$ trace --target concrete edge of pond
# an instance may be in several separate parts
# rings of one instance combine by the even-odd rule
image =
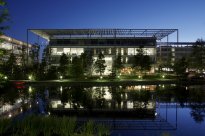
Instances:
[[[11,80],[11,82],[22,82],[26,85],[30,85],[45,86],[53,86],[60,85],[65,86],[69,85],[74,86],[94,86],[92,85],[99,86],[105,86],[110,85],[108,86],[117,85],[123,86],[126,85],[152,85],[169,84],[174,84],[191,85],[200,85],[205,84],[205,80],[184,80],[170,79],[156,80],[152,80],[145,79],[141,80],[95,80],[91,81],[81,80],[52,80],[40,81],[22,80]]]

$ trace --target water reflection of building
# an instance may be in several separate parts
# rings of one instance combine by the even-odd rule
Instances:
[[[153,114],[154,114],[156,103],[156,101],[152,93],[152,90],[156,87],[152,85],[144,87],[140,86],[135,86],[129,87],[131,86],[124,87],[118,86],[120,87],[98,87],[84,88],[84,91],[90,95],[90,99],[92,99],[93,109],[118,110],[131,110],[142,109],[153,110]],[[63,104],[60,99],[61,98],[55,99],[57,98],[53,99],[51,95],[50,102],[51,108],[58,108],[71,109],[75,108],[75,104],[72,101],[74,100],[68,100],[68,102]],[[83,109],[87,107],[83,105],[85,104],[80,103],[79,109]],[[59,90],[62,94],[63,89],[62,85],[59,89]]]
[[[115,87],[111,86],[91,87],[84,88],[83,91],[86,95],[89,95],[93,100],[97,100],[102,105],[97,107],[94,103],[97,101],[92,101],[92,102],[96,107],[89,108],[80,102],[80,106],[77,108],[73,107],[73,103],[76,100],[69,100],[69,98],[67,103],[62,103],[62,95],[58,98],[54,96],[50,95],[50,111],[52,115],[56,115],[63,116],[61,115],[76,116],[80,118],[78,118],[81,122],[85,122],[90,119],[94,119],[95,123],[101,123],[108,126],[113,130],[176,130],[177,126],[177,108],[176,103],[172,105],[176,110],[171,118],[168,113],[169,111],[168,107],[169,103],[161,104],[156,95],[156,85],[141,86],[137,85],[138,86],[119,86]],[[63,91],[66,90],[63,88],[73,88],[67,87],[58,87],[58,93],[65,94]],[[90,103],[90,100],[86,99],[85,103]],[[174,118],[174,123],[172,122],[170,124],[170,120],[173,121]],[[67,90],[65,91],[69,92],[72,90]],[[82,97],[78,95],[80,98]]]
[[[13,116],[15,116],[22,112],[23,111],[22,106],[22,101],[21,99],[17,99],[13,104],[8,103],[2,104],[0,106],[1,107],[0,110],[0,117],[3,118],[9,118]]]

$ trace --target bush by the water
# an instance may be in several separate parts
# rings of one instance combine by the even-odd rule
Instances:
[[[93,121],[89,121],[86,123],[77,123],[76,118],[70,117],[62,117],[46,116],[48,117],[42,116],[28,116],[22,120],[16,121],[12,121],[9,119],[0,119],[0,135],[5,135],[10,136],[8,135],[21,136],[91,136],[95,135],[100,136],[109,135],[109,128],[104,125],[100,124],[96,125]]]

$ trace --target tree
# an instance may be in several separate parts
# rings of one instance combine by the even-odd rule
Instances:
[[[176,74],[180,76],[184,76],[187,68],[188,66],[188,64],[185,58],[183,56],[182,58],[176,61],[174,65],[174,70]]]
[[[0,64],[1,64],[4,62],[3,57],[4,59],[4,54],[5,56],[7,52],[6,49],[2,49],[4,48],[0,49]]]
[[[63,53],[60,58],[59,64],[60,62],[59,70],[61,75],[66,76],[68,71],[68,66],[70,62],[69,57],[65,54]]]
[[[145,54],[143,48],[143,46],[139,46],[141,47],[137,49],[137,53],[138,51],[137,55],[134,56],[133,67],[138,70],[140,71],[141,74],[143,71],[149,71],[151,68],[151,60],[149,56],[147,55],[143,55]]]
[[[106,67],[105,63],[106,63],[104,58],[104,54],[103,56],[102,52],[100,52],[97,59],[95,63],[95,69],[96,73],[100,73],[100,75],[101,77],[104,72]]]
[[[173,69],[173,63],[172,58],[173,58],[171,50],[168,54],[168,55],[165,60],[165,57],[164,59],[159,61],[159,72],[162,72],[162,68],[168,68]]]
[[[73,77],[75,78],[79,78],[83,77],[83,69],[82,62],[81,58],[80,58],[76,56],[77,57],[74,57],[72,61],[71,72]]]
[[[9,16],[8,9],[6,7],[6,2],[4,0],[0,0],[0,25],[1,23],[0,30],[0,35],[2,35],[4,30],[9,28],[7,27],[9,26],[5,26],[4,23],[9,20]]]
[[[85,49],[85,52],[81,54],[80,59],[81,57],[83,70],[86,75],[92,76],[94,66],[93,68],[93,64],[94,61],[93,56],[93,52],[92,51],[87,49],[86,51]]]
[[[119,53],[114,61],[113,67],[114,71],[117,71],[115,72],[119,73],[119,71],[122,67],[123,68],[122,58],[121,53],[120,55]]]
[[[189,64],[190,68],[193,68],[199,70],[201,73],[202,71],[205,67],[205,41],[202,39],[198,39],[193,46],[193,51],[190,59],[190,63]]]
[[[14,54],[12,53],[11,53],[9,58],[5,65],[6,65],[8,73],[8,74],[12,75],[14,72],[14,70],[16,66],[16,58]]]
[[[51,80],[56,80],[58,78],[57,69],[55,66],[51,66],[51,68],[50,66],[46,74],[46,79]]]

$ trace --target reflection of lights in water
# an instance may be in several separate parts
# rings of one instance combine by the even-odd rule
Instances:
[[[21,107],[20,111],[22,112],[23,110]]]
[[[106,100],[110,100],[112,98],[111,94],[107,91],[105,91],[105,93],[104,97]]]
[[[166,86],[162,85],[162,89],[163,88]]]
[[[104,77],[100,76],[100,80],[101,79]]]
[[[52,113],[48,112],[48,116],[49,115]]]
[[[187,85],[186,87],[186,91],[188,89]]]
[[[159,115],[157,113],[157,112],[155,112],[155,116]]]
[[[31,103],[29,107],[31,108],[32,107]]]
[[[8,116],[9,116],[10,119],[12,116],[11,112]]]
[[[60,88],[61,94],[63,89],[61,85]]]
[[[29,87],[29,93],[33,92],[32,91],[32,89],[30,85]]]
[[[38,104],[38,101],[35,103]]]

